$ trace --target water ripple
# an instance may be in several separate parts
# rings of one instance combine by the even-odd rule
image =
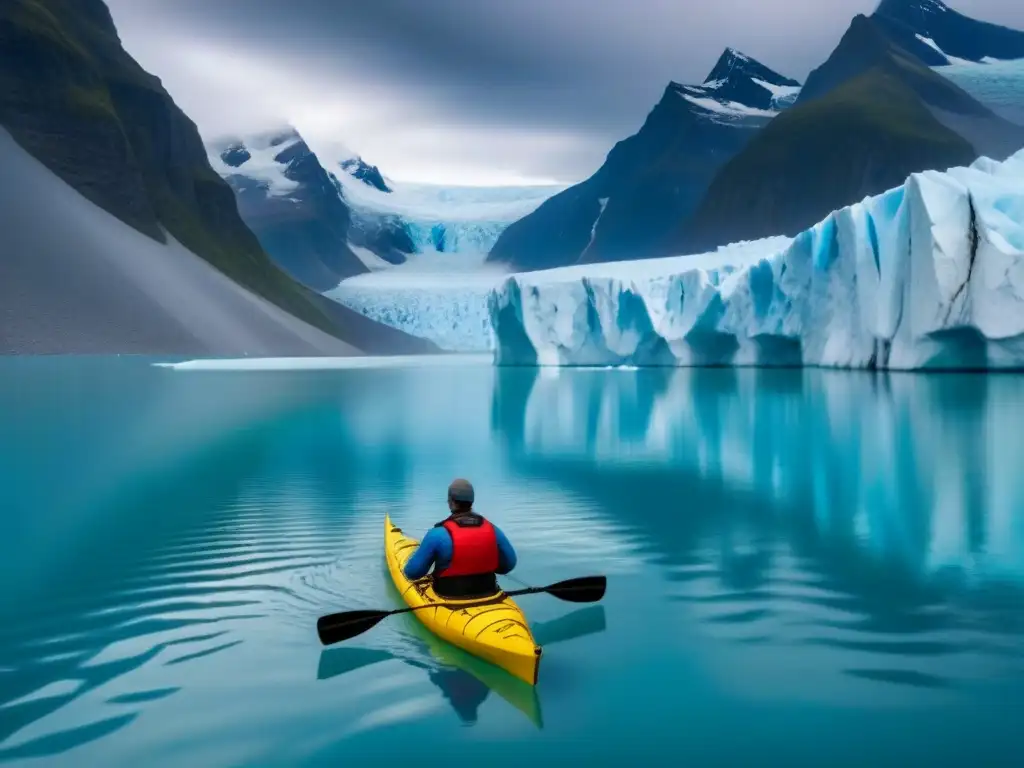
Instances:
[[[105,588],[62,595],[47,611],[24,606],[17,621],[0,628],[0,651],[13,666],[0,677],[0,761],[58,755],[99,740],[132,723],[140,712],[122,713],[87,722],[80,719],[85,712],[97,713],[96,705],[71,715],[71,704],[88,699],[108,705],[141,707],[172,699],[199,671],[160,678],[149,671],[134,690],[129,681],[156,664],[172,670],[202,664],[205,660],[241,651],[247,637],[238,633],[246,622],[275,627],[297,638],[311,638],[315,617],[339,604],[379,594],[380,587],[367,588],[366,563],[380,561],[379,518],[372,530],[345,518],[325,519],[320,516],[316,492],[293,483],[280,485],[258,503],[247,499],[265,486],[261,482],[240,491],[233,503],[207,508],[205,517],[164,537],[134,565],[113,574]],[[144,686],[143,681],[162,679],[174,684]],[[68,712],[47,729],[47,721],[59,712]]]

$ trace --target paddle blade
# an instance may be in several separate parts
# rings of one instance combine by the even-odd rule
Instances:
[[[366,632],[390,614],[389,612],[374,610],[358,610],[324,616],[318,619],[317,626],[318,637],[323,645],[329,645],[346,640]]]
[[[605,594],[606,588],[606,577],[602,575],[576,578],[557,583],[546,587],[544,591],[564,601],[580,603],[596,602],[601,600]]]

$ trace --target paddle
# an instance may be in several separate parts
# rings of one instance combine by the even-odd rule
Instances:
[[[318,636],[323,645],[331,645],[359,635],[369,630],[386,617],[426,608],[445,607],[455,609],[488,605],[505,598],[530,594],[546,593],[564,601],[580,603],[596,602],[602,599],[606,590],[606,576],[587,576],[563,581],[544,587],[530,587],[509,592],[500,592],[493,597],[483,598],[478,602],[462,604],[452,604],[440,603],[385,611],[371,610],[357,610],[327,615],[320,618],[317,623]]]

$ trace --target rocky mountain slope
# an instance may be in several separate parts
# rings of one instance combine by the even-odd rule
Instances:
[[[725,50],[701,86],[670,83],[637,134],[617,143],[595,175],[545,201],[531,214],[507,227],[493,247],[487,260],[507,263],[518,269],[538,269],[579,263],[641,258],[659,254],[668,235],[693,212],[716,172],[743,147],[767,122],[794,100],[800,85],[733,49]]]
[[[398,217],[357,217],[344,199],[338,177],[327,170],[297,131],[289,129],[224,142],[212,149],[210,160],[214,168],[234,190],[241,216],[276,263],[295,279],[317,291],[324,292],[335,288],[342,279],[367,272],[367,266],[354,249],[365,249],[390,263],[402,263],[416,248]],[[354,178],[377,189],[385,183],[376,169],[361,164],[351,166]]]

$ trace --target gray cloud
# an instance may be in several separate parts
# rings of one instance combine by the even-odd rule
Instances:
[[[855,13],[870,13],[877,0],[555,0],[355,0],[107,0],[127,49],[159,77],[207,136],[256,130],[282,121],[293,121],[316,145],[346,144],[397,178],[461,177],[473,182],[541,178],[575,181],[595,170],[614,142],[636,131],[668,81],[700,82],[726,45],[742,50],[782,73],[801,79],[828,55]],[[968,15],[1024,29],[1024,4],[1017,0],[960,0],[952,5]]]

